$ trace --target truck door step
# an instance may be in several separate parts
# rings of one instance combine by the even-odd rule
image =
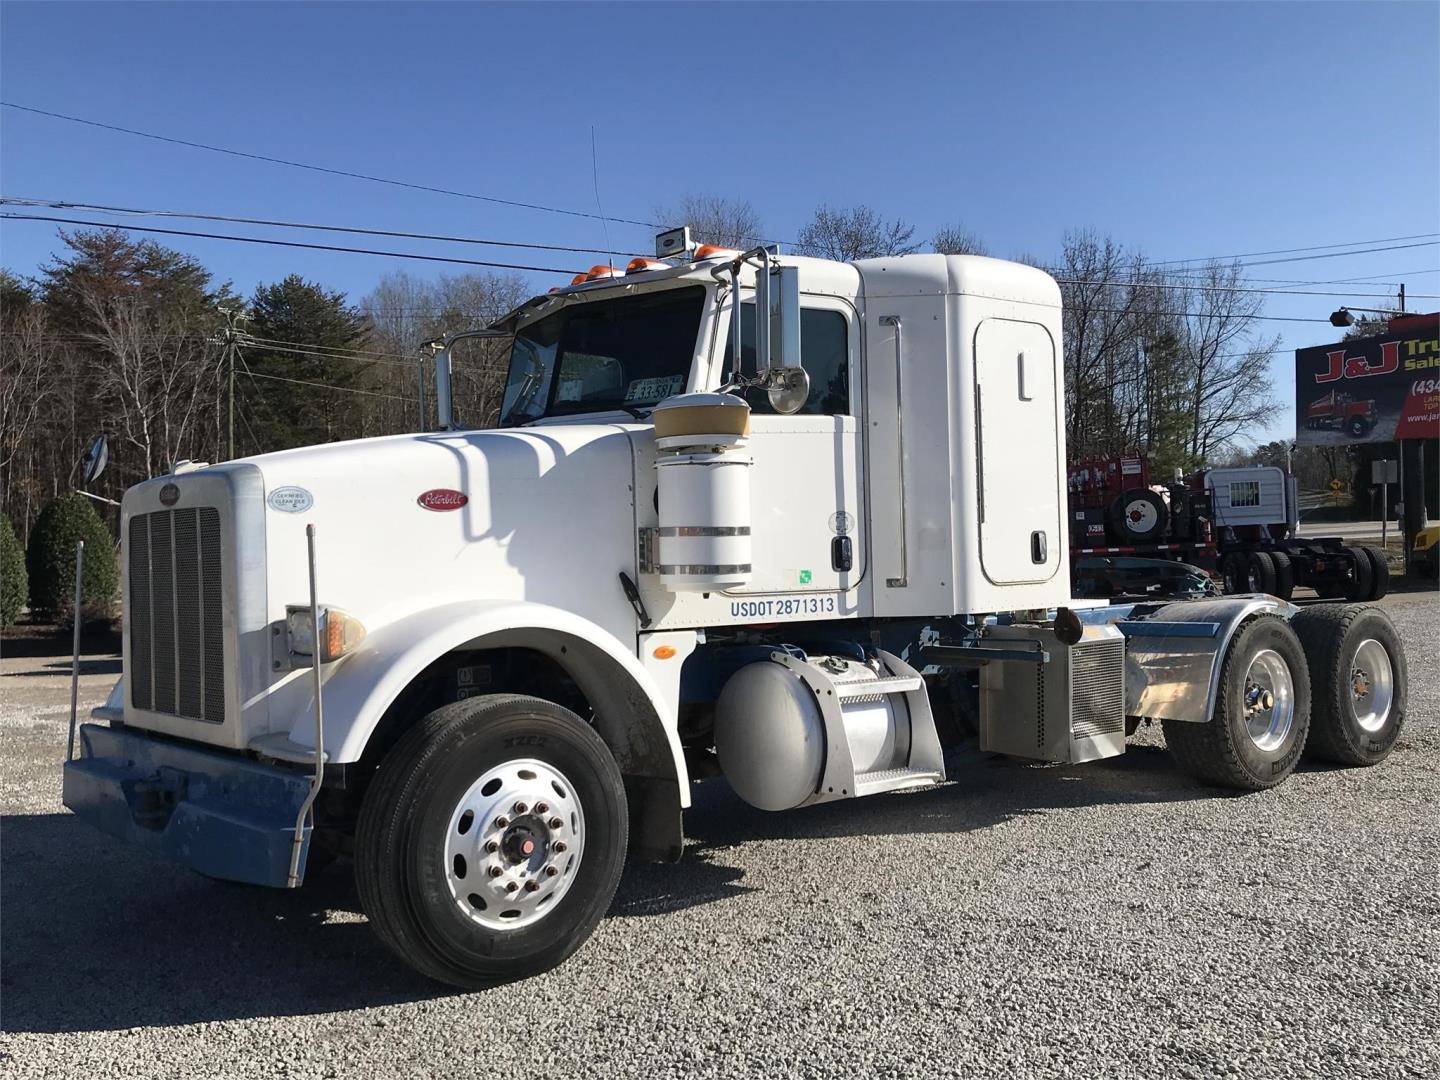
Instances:
[[[888,694],[909,692],[919,690],[923,685],[923,679],[918,676],[905,676],[901,675],[852,682],[836,683],[834,688],[836,696],[842,699],[852,699],[868,697],[878,697]]]
[[[908,789],[932,786],[944,780],[944,773],[921,768],[898,768],[856,775],[855,792],[856,797]]]

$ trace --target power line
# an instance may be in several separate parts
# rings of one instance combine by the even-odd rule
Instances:
[[[345,387],[328,383],[303,380],[248,371],[252,378],[265,379],[298,385],[391,399],[412,402],[411,398],[396,395],[350,387]]]
[[[1440,237],[1440,233],[1430,233],[1338,243],[1219,256],[1170,260],[1152,263],[1156,266],[1174,265],[1195,262],[1225,262],[1262,256],[1319,251],[1342,247],[1352,247],[1412,240],[1432,239]]]
[[[0,213],[0,219],[41,221],[105,229],[109,228],[140,232],[315,250],[372,255],[432,262],[568,275],[575,275],[580,270],[465,259],[400,252],[220,234],[74,219],[40,215]]]
[[[211,221],[307,230],[367,235],[476,245],[574,253],[629,257],[639,253],[604,249],[515,241],[505,241],[439,234],[431,234],[353,226],[339,226],[193,212],[130,208],[65,201],[45,200],[0,195],[0,204],[101,213]]]
[[[38,115],[182,146],[326,174],[364,180],[399,187],[502,205],[589,219],[600,219],[600,215],[474,193],[442,188],[421,184],[228,148],[153,133],[9,102],[0,102],[3,106]],[[616,221],[651,228],[659,227],[653,223],[621,218],[611,218]]]
[[[1190,282],[1176,283],[1142,280],[1100,280],[1065,278],[1056,277],[1059,284],[1133,287],[1138,289],[1191,290],[1206,292],[1249,293],[1271,295],[1338,297],[1345,298],[1371,298],[1386,299],[1394,297],[1394,293],[1369,293],[1326,291],[1307,291],[1241,286],[1208,285]],[[1409,295],[1422,298],[1440,298],[1440,294],[1424,294],[1414,293]]]

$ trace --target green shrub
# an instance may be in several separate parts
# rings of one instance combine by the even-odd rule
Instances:
[[[23,549],[7,517],[0,516],[0,626],[10,626],[16,622],[26,602],[28,591],[28,577]]]
[[[74,594],[74,567],[77,540],[85,540],[85,560],[82,590],[82,617],[86,619],[110,618],[115,605],[118,577],[114,543],[107,527],[84,495],[72,494],[55,499],[43,509],[32,531],[26,556],[30,591],[30,608],[37,614],[64,623],[69,623]]]

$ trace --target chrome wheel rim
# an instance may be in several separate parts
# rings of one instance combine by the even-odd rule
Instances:
[[[444,849],[445,871],[452,896],[463,915],[492,930],[512,930],[534,924],[555,909],[576,878],[583,852],[585,832],[583,811],[570,781],[554,766],[534,759],[517,759],[495,766],[478,778],[460,799],[450,817]]]
[[[1350,675],[1351,709],[1356,721],[1363,730],[1373,733],[1382,729],[1388,720],[1394,698],[1394,674],[1389,655],[1383,645],[1375,639],[1365,639],[1357,648],[1352,662]]]
[[[1247,573],[1247,586],[1250,592],[1261,592],[1261,579],[1259,567],[1252,563],[1249,567]]]
[[[1256,653],[1246,673],[1243,694],[1247,734],[1258,749],[1269,752],[1283,745],[1293,725],[1295,705],[1293,680],[1289,666],[1282,656],[1273,650],[1265,649]]]

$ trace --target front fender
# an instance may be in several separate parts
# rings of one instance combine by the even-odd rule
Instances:
[[[327,760],[341,763],[358,761],[382,717],[401,692],[438,657],[460,648],[504,644],[537,649],[570,671],[599,713],[626,713],[641,720],[631,731],[612,722],[603,730],[624,771],[629,760],[654,764],[656,757],[668,759],[665,779],[673,781],[682,793],[687,789],[687,776],[678,735],[674,703],[667,700],[634,654],[622,642],[594,623],[562,609],[531,602],[499,600],[458,602],[413,613],[370,632],[357,651],[332,664],[324,679],[325,747]],[[288,742],[314,754],[313,695],[301,715],[294,718]]]
[[[1222,665],[1232,639],[1246,621],[1261,615],[1275,615],[1289,620],[1298,609],[1294,605],[1268,594],[1253,594],[1098,609],[1127,636],[1126,686],[1126,715],[1151,718],[1203,722],[1212,716],[1217,700]]]

